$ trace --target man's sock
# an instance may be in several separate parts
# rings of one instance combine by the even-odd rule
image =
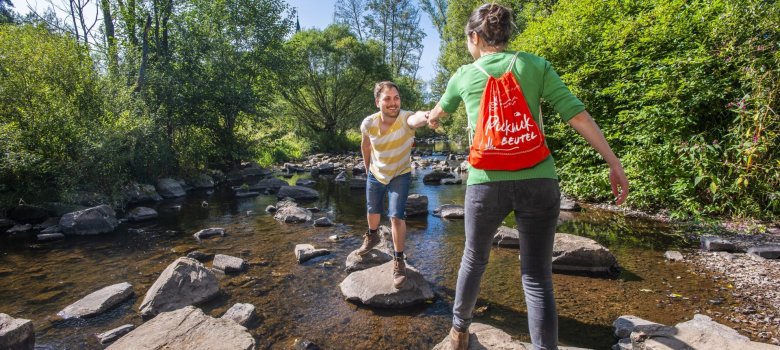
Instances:
[[[377,233],[378,231],[378,229],[369,229],[370,234],[372,234],[372,235]]]
[[[403,251],[399,252],[398,251],[394,251],[394,256],[395,260],[403,260],[404,258],[404,253]]]

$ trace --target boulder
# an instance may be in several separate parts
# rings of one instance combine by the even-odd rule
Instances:
[[[338,183],[344,183],[348,181],[348,177],[346,172],[345,171],[341,171],[334,179],[334,181]]]
[[[382,265],[351,273],[340,285],[341,292],[347,300],[361,303],[368,306],[387,308],[402,308],[425,302],[434,298],[433,292],[429,284],[417,270],[412,265],[406,264],[407,279],[401,289],[396,289],[393,285],[393,260]]]
[[[424,195],[418,194],[410,194],[408,197],[405,209],[405,213],[407,217],[427,215],[428,211],[428,197]]]
[[[758,256],[768,259],[780,259],[780,245],[763,245],[751,247],[747,249],[747,253]]]
[[[33,350],[35,347],[35,339],[34,328],[31,320],[14,318],[4,313],[0,313],[0,349],[19,350]]]
[[[101,205],[99,206],[90,208],[65,214],[60,218],[59,225],[62,229],[63,233],[70,235],[91,235],[103,233],[112,232],[119,224],[114,211],[109,205]]]
[[[97,337],[100,344],[104,345],[114,341],[119,338],[133,330],[136,327],[132,324],[127,324],[116,328],[102,333],[96,334],[96,338]]]
[[[736,330],[713,321],[710,317],[699,314],[695,314],[692,320],[680,323],[673,327],[665,326],[657,324],[639,325],[635,327],[629,337],[633,349],[658,350],[665,349],[692,349],[775,350],[780,349],[778,346],[750,341],[748,337],[739,334]]]
[[[309,221],[312,219],[312,214],[309,210],[295,206],[286,206],[279,208],[278,206],[273,218],[279,221],[286,223],[301,223]]]
[[[128,204],[133,204],[145,202],[156,201],[160,201],[163,199],[157,192],[154,186],[149,184],[143,184],[133,183],[124,187],[124,197]]]
[[[183,257],[177,259],[164,270],[147,292],[139,308],[141,315],[145,317],[155,315],[161,312],[175,310],[186,306],[206,301],[219,294],[219,284],[213,272],[194,259]]]
[[[581,208],[573,199],[562,193],[561,192],[560,199],[560,210],[565,211],[577,211],[581,210]]]
[[[282,186],[289,186],[289,183],[286,181],[275,177],[266,178],[261,180],[257,183],[249,186],[249,190],[254,191],[263,191],[267,190],[271,192],[275,192],[279,190]]]
[[[221,318],[230,320],[235,322],[242,326],[247,327],[250,322],[254,319],[255,315],[255,306],[251,304],[245,303],[236,303],[228,310],[225,313]]]
[[[61,310],[56,315],[63,319],[78,318],[84,318],[98,315],[114,307],[132,296],[134,292],[131,283],[124,282],[105,287],[90,294]]]
[[[737,250],[735,245],[731,242],[723,238],[716,236],[702,236],[700,239],[701,249],[707,251],[715,251],[736,252]]]
[[[315,190],[307,187],[299,186],[282,186],[279,190],[277,197],[281,199],[282,198],[289,197],[297,201],[302,200],[315,200],[319,198],[319,193]]]
[[[451,173],[439,170],[434,170],[429,173],[423,176],[423,182],[426,184],[441,184],[441,179],[448,178],[455,178],[455,176]]]
[[[148,321],[115,342],[106,349],[118,350],[129,349],[214,349],[253,350],[256,346],[253,336],[242,326],[230,320],[213,318],[205,314],[199,309],[188,306],[177,310],[162,313]]]
[[[207,189],[214,188],[215,183],[212,177],[206,174],[202,173],[190,180],[192,186],[196,189]]]
[[[505,226],[500,226],[494,236],[493,240],[493,244],[503,247],[518,248],[519,246],[519,234],[518,230]]]
[[[329,218],[325,217],[321,217],[321,218],[316,219],[313,224],[316,227],[328,227],[333,226],[333,224],[331,220]]]
[[[295,247],[295,253],[296,259],[299,264],[309,260],[316,257],[330,254],[330,251],[326,249],[315,249],[313,245],[307,244],[297,244]]]
[[[468,349],[499,350],[519,350],[534,349],[533,344],[518,341],[505,332],[495,327],[479,323],[472,323],[469,329],[469,342]],[[441,342],[433,347],[433,350],[449,350],[450,338],[448,334]],[[558,350],[586,350],[580,348],[559,346]]]
[[[193,236],[199,241],[204,238],[210,237],[213,236],[220,236],[224,237],[226,233],[224,228],[206,228],[208,229],[203,229],[195,233]]]
[[[463,205],[445,204],[434,210],[433,215],[438,217],[451,219],[452,218],[463,218],[465,214]]]
[[[158,215],[157,211],[151,208],[145,207],[136,207],[129,212],[126,218],[130,221],[134,222],[147,220],[156,219]]]
[[[174,198],[181,197],[186,195],[186,193],[180,182],[174,179],[168,178],[163,178],[158,180],[156,188],[158,193],[164,198]]]
[[[619,267],[616,258],[608,249],[591,239],[564,233],[556,233],[553,249],[553,256],[552,267],[554,271],[565,272],[587,272],[614,275],[619,272]]]
[[[246,267],[246,262],[240,258],[227,255],[220,254],[216,254],[213,259],[212,266],[217,269],[227,273],[243,271]]]
[[[683,255],[680,252],[676,251],[667,251],[664,253],[664,257],[666,260],[673,261],[683,261],[684,259]]]
[[[317,166],[317,170],[319,174],[332,174],[336,168],[335,164],[329,163],[322,163]]]

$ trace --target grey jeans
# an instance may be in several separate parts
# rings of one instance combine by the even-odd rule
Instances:
[[[557,349],[558,323],[552,280],[552,250],[557,222],[560,209],[560,194],[558,181],[554,179],[531,179],[487,183],[467,186],[465,200],[465,228],[466,242],[458,275],[453,313],[453,326],[462,331],[469,327],[480,287],[480,282],[489,258],[494,234],[506,216],[514,209],[519,235],[522,284],[526,302],[530,337],[535,349]]]

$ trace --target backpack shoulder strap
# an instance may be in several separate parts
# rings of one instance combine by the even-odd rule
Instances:
[[[520,51],[516,52],[511,61],[508,67],[507,68],[506,72],[510,72],[514,66],[516,62],[518,56],[520,52],[518,52]]]
[[[485,69],[480,66],[476,63],[473,63],[473,66],[477,68],[479,70],[484,74],[489,77],[491,76],[491,75],[487,73]]]

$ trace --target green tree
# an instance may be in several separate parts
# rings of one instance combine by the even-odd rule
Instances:
[[[0,0],[0,24],[7,23],[12,23],[14,20],[13,12],[9,9],[13,7],[11,0]]]
[[[780,86],[780,58],[773,49],[780,40],[777,3],[755,0],[723,1],[651,1],[641,2],[560,0],[550,12],[538,11],[530,17],[525,31],[514,41],[512,47],[536,53],[548,59],[577,96],[581,98],[602,127],[608,140],[623,161],[632,183],[631,204],[646,209],[671,208],[675,216],[725,215],[776,218],[780,209],[780,156],[777,150],[780,122],[777,114]],[[599,157],[563,124],[547,122],[545,126],[560,166],[565,190],[583,198],[602,200],[606,177]]]
[[[333,137],[343,137],[347,129],[355,129],[361,118],[369,114],[375,109],[372,90],[375,83],[389,78],[390,74],[383,60],[381,45],[373,41],[361,42],[344,25],[332,25],[323,30],[308,30],[297,33],[285,44],[284,50],[292,60],[289,67],[284,73],[285,82],[278,87],[287,104],[289,112],[304,128],[324,141]]]
[[[336,4],[334,17],[337,23],[346,24],[361,41],[371,39],[378,41],[383,49],[384,62],[389,66],[392,73],[395,77],[405,76],[417,81],[416,76],[420,66],[419,62],[423,47],[422,42],[426,34],[421,30],[419,9],[411,0],[339,0]]]
[[[96,138],[95,130],[100,130],[105,124],[103,109],[104,103],[99,78],[95,73],[86,47],[65,36],[50,33],[44,29],[26,25],[22,26],[0,25],[0,141],[0,184],[14,184],[17,191],[28,194],[43,191],[57,192],[71,188],[96,170],[83,166],[95,156],[94,150],[100,147],[100,140]]]

